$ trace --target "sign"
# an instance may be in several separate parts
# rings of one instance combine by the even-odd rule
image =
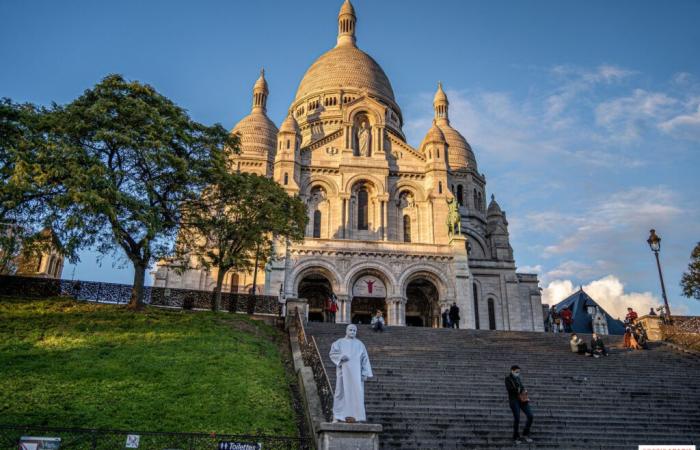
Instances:
[[[19,446],[19,450],[59,450],[61,441],[61,438],[49,437],[40,437],[24,436],[20,438]]]
[[[132,449],[139,448],[140,436],[141,435],[133,435],[129,434],[131,435],[127,435],[125,447],[126,448]]]
[[[261,450],[263,446],[259,443],[232,442],[232,441],[221,441],[218,446],[218,450]]]
[[[352,291],[353,297],[369,297],[386,298],[386,289],[383,283],[378,277],[367,275],[358,279],[355,283]]]

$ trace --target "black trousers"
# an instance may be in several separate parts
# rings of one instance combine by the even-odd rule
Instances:
[[[517,439],[520,437],[519,430],[520,417],[521,411],[525,414],[527,419],[525,427],[523,430],[523,436],[529,436],[534,417],[531,411],[529,403],[530,402],[522,403],[517,399],[510,399],[509,401],[511,410],[513,414],[514,421],[513,428],[513,439]]]

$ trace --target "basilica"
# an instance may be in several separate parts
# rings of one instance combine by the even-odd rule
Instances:
[[[460,328],[539,331],[543,329],[541,298],[537,275],[517,273],[505,214],[492,194],[487,206],[486,177],[479,172],[473,149],[463,135],[450,125],[448,97],[439,83],[433,100],[434,122],[417,148],[407,144],[402,128],[404,119],[388,77],[378,63],[356,45],[356,13],[349,0],[345,0],[339,12],[337,44],[314,62],[302,77],[287,116],[278,128],[266,115],[266,101],[270,92],[263,72],[253,86],[252,111],[232,129],[241,137],[241,152],[235,160],[238,170],[273,178],[291,195],[299,195],[308,207],[309,223],[303,243],[277,245],[277,256],[258,272],[255,284],[251,273],[227,273],[224,279],[224,291],[248,293],[254,284],[258,294],[279,295],[283,298],[306,298],[309,303],[309,320],[325,320],[324,301],[333,294],[338,300],[337,322],[367,323],[374,311],[382,309],[389,325],[438,327],[442,311],[454,303],[460,308]],[[201,269],[178,273],[162,261],[154,273],[154,286],[207,290],[213,289],[217,274]]]

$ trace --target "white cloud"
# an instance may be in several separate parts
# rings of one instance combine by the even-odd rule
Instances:
[[[601,305],[612,317],[624,319],[628,307],[631,307],[641,315],[645,314],[653,307],[657,307],[663,302],[650,292],[625,292],[624,285],[615,275],[609,275],[593,281],[583,286],[584,291]],[[543,302],[550,305],[558,303],[576,291],[573,282],[569,280],[556,280],[549,283],[543,291]]]
[[[533,273],[540,274],[542,271],[542,265],[537,264],[539,265],[529,266],[531,265],[520,266],[517,268],[517,272],[520,273]]]
[[[659,127],[662,131],[670,135],[696,140],[700,140],[700,104],[698,104],[696,110],[692,113],[678,115],[660,124]]]
[[[610,138],[614,141],[630,142],[638,139],[644,126],[649,124],[657,126],[664,121],[671,111],[670,107],[679,104],[678,100],[664,93],[647,91],[643,89],[635,89],[631,95],[617,98],[600,103],[595,109],[596,123],[610,131]]]
[[[643,235],[652,223],[658,226],[673,220],[680,216],[683,210],[679,205],[678,195],[668,187],[658,186],[654,187],[635,187],[609,194],[590,203],[578,213],[565,214],[545,211],[528,215],[528,221],[534,229],[560,234],[559,239],[544,248],[543,257],[572,252],[586,244],[590,246],[602,241],[606,245],[616,241],[627,239],[631,236]]]

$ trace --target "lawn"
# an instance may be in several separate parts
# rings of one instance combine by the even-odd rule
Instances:
[[[0,423],[40,426],[129,429],[152,431],[194,431],[224,433],[266,433],[298,435],[289,384],[278,346],[282,338],[281,332],[263,323],[238,314],[178,311],[149,308],[141,312],[132,312],[120,306],[92,304],[63,299],[0,299]]]

